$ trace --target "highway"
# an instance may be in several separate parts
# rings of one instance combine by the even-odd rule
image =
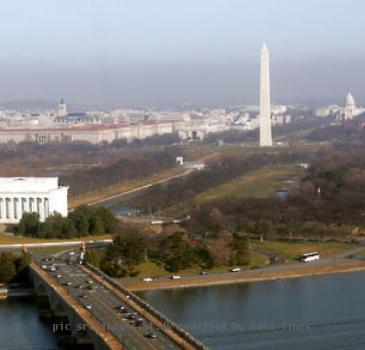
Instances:
[[[172,349],[180,349],[182,348],[162,331],[150,323],[146,318],[139,314],[128,305],[116,296],[113,292],[106,288],[101,284],[94,280],[89,285],[88,281],[92,280],[89,275],[81,269],[79,265],[72,263],[67,263],[64,259],[58,260],[46,261],[47,257],[37,256],[33,259],[41,266],[47,266],[46,271],[74,297],[84,308],[88,310],[99,323],[109,332],[117,338],[126,349],[134,350],[153,349],[159,350]],[[51,272],[49,268],[52,263],[57,270]]]

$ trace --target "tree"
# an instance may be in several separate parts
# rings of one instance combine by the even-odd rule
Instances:
[[[68,238],[74,236],[75,230],[69,220],[58,213],[54,213],[47,218],[44,223],[41,224],[40,229],[40,235],[45,238]]]
[[[90,233],[93,235],[101,235],[105,234],[103,221],[100,216],[95,216],[90,219]]]
[[[135,268],[144,261],[146,248],[147,246],[146,241],[142,235],[129,233],[124,233],[116,236],[111,246],[107,250],[101,263],[102,270],[110,275],[116,277],[123,277],[130,273],[136,274]]]
[[[211,253],[206,245],[202,243],[199,243],[194,249],[194,260],[201,268],[205,269],[209,269],[213,267],[214,265],[214,259]]]
[[[220,265],[227,265],[230,263],[231,259],[231,249],[232,235],[229,231],[225,230],[221,230],[223,231],[219,232],[216,238],[213,242],[211,248],[210,246],[210,250],[215,262]]]
[[[146,243],[140,235],[135,236],[131,234],[126,235],[119,235],[114,239],[114,243],[111,249],[111,255],[117,256],[122,258],[124,264],[130,269],[143,262],[145,255]]]
[[[13,279],[16,276],[17,272],[15,265],[15,259],[14,255],[10,252],[3,252],[0,256],[0,283],[6,283]]]
[[[193,250],[190,244],[184,237],[183,233],[178,232],[167,237],[161,241],[159,248],[159,254],[160,258],[163,262],[166,270],[173,272],[176,272],[180,270],[188,267],[193,264]]]
[[[99,249],[87,249],[86,252],[85,257],[86,261],[93,265],[94,266],[99,268],[101,264],[104,255],[104,251],[103,251]]]
[[[115,227],[117,221],[112,211],[108,208],[101,206],[97,207],[95,215],[99,217],[102,223],[103,227],[103,231],[106,233],[113,233],[113,231]]]
[[[89,227],[90,211],[88,207],[84,205],[77,207],[71,214],[70,212],[69,219],[71,220],[79,235],[80,236],[85,236],[89,234]]]
[[[15,265],[17,273],[17,279],[22,280],[24,280],[28,278],[28,267],[32,260],[32,257],[30,253],[26,252],[22,252],[21,256],[16,259],[15,261]]]
[[[235,233],[233,234],[232,245],[232,249],[231,264],[234,265],[248,265],[250,261],[250,252],[249,247],[248,240],[246,235],[241,233]]]
[[[40,224],[39,215],[36,213],[24,213],[18,225],[16,230],[17,234],[21,235],[34,236],[38,236],[40,232]]]

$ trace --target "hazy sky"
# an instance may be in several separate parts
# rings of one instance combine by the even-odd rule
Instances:
[[[258,77],[259,51],[263,40],[267,41],[271,56],[273,102],[302,101],[312,99],[339,99],[351,88],[356,99],[365,101],[365,1],[361,0],[123,0],[12,0],[0,0],[0,101],[19,99],[57,99],[61,96],[75,103],[106,103],[158,105],[179,104],[189,102],[206,104],[255,103],[258,98]]]

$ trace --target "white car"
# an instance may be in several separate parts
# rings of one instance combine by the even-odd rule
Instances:
[[[179,275],[173,275],[172,274],[171,279],[181,279],[181,276]]]
[[[241,270],[241,268],[237,267],[238,268],[234,268],[229,271],[233,272],[240,272]]]
[[[75,252],[73,251],[69,252],[68,254],[71,256],[75,255]]]
[[[86,309],[91,310],[92,306],[90,305],[86,305],[85,307]]]
[[[143,282],[148,283],[148,282],[152,282],[154,280],[152,278],[148,277],[144,278],[143,277]]]

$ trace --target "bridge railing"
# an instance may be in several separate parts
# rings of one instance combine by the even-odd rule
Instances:
[[[209,350],[206,346],[195,338],[190,334],[175,323],[169,319],[160,312],[145,301],[132,292],[125,288],[101,271],[90,264],[86,262],[85,266],[104,280],[110,284],[115,288],[127,296],[137,304],[146,310],[155,317],[167,327],[173,330],[177,334],[191,345],[197,349],[204,350]]]

